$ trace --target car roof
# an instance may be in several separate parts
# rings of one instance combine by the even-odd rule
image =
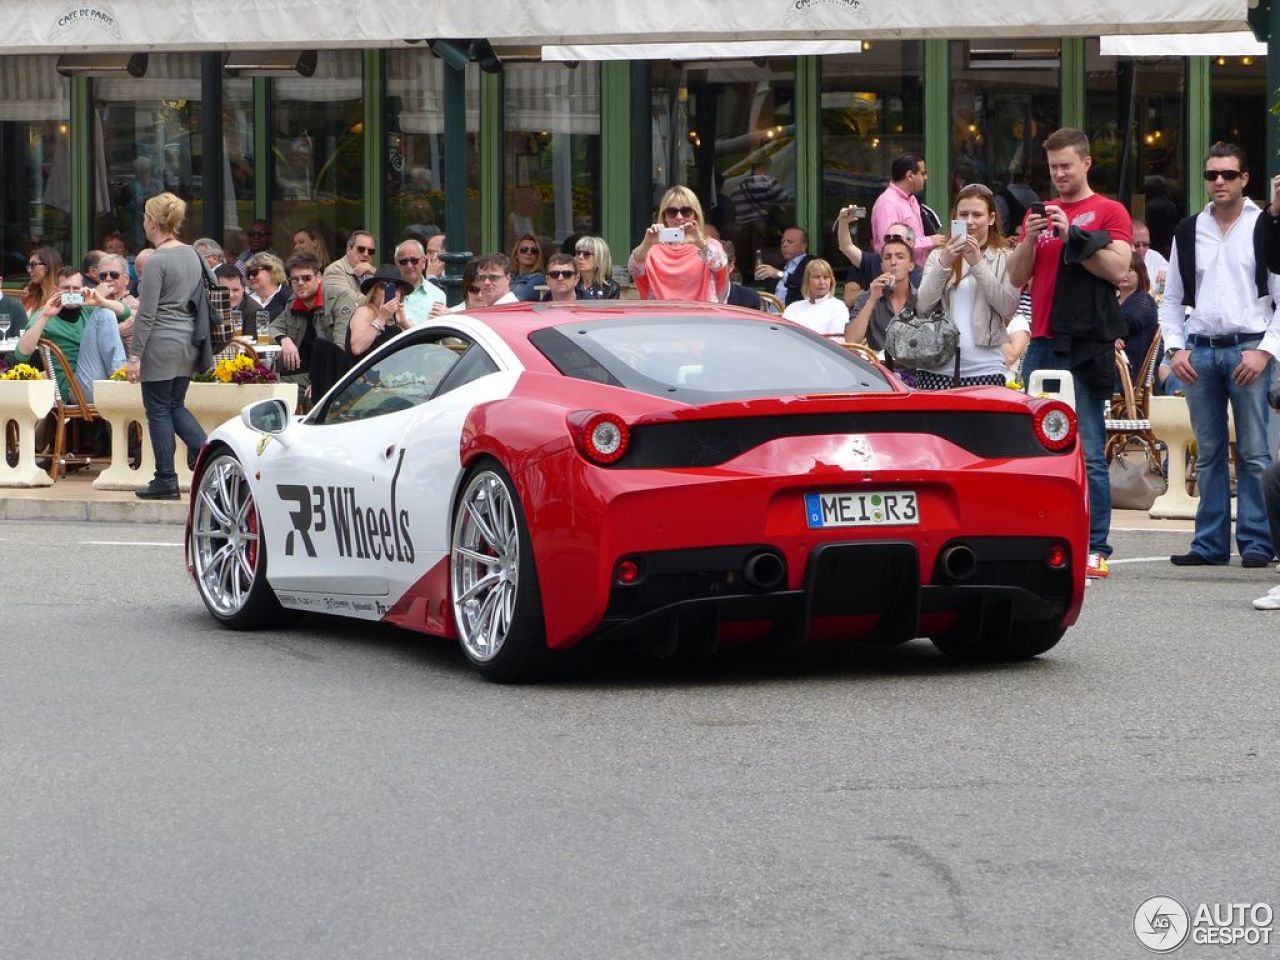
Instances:
[[[538,330],[567,323],[641,318],[670,319],[673,315],[692,318],[699,317],[777,322],[782,318],[758,311],[721,304],[691,301],[612,301],[588,300],[569,303],[531,302],[483,308],[458,314],[483,323],[504,339],[519,354],[527,344],[529,335]]]

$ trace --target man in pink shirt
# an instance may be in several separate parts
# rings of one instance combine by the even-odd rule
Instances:
[[[914,252],[916,263],[922,266],[934,247],[946,243],[946,238],[941,235],[926,235],[917,194],[923,192],[928,176],[924,160],[916,154],[904,154],[893,161],[891,168],[891,182],[874,204],[871,217],[872,242],[874,251],[879,252],[892,224],[901,223],[910,226],[917,238]]]

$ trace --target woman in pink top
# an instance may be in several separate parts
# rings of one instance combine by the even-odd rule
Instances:
[[[719,302],[718,292],[728,284],[727,259],[719,241],[704,237],[702,208],[696,196],[689,188],[677,185],[667,190],[659,208],[659,221],[648,228],[641,243],[631,254],[628,266],[642,300],[683,300]],[[665,228],[680,228],[683,232],[682,239],[674,242],[660,242],[658,233]]]

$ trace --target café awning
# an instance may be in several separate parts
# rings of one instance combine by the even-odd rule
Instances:
[[[565,0],[559,3],[497,2],[480,6],[448,0],[155,0],[5,0],[5,53],[293,48],[381,48],[429,38],[488,38],[493,44],[556,45],[724,41],[1086,36],[1138,33],[1206,33],[1246,29],[1246,0],[992,0],[974,5],[931,0],[909,4],[896,0],[763,0],[733,4],[703,0],[649,0],[635,4],[602,4],[595,0]]]

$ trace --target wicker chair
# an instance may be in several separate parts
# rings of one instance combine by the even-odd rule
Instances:
[[[1106,432],[1105,451],[1108,460],[1130,439],[1136,439],[1145,444],[1153,457],[1160,457],[1155,444],[1159,441],[1152,430],[1150,412],[1156,374],[1162,352],[1162,338],[1158,329],[1143,360],[1141,382],[1133,384],[1127,357],[1122,350],[1116,352],[1116,372],[1122,388],[1113,398],[1104,426]]]
[[[79,424],[101,420],[96,410],[87,400],[75,375],[75,370],[59,347],[52,341],[42,338],[38,345],[45,374],[55,384],[55,401],[54,405],[55,429],[49,474],[55,482],[67,466],[74,464],[78,466],[89,466],[93,458],[88,454],[69,454],[67,450],[69,433],[74,433],[76,440],[80,439]],[[56,375],[59,370],[64,372],[71,394],[69,398],[63,396],[61,385]]]
[[[775,295],[764,291],[759,291],[761,303],[761,310],[766,313],[774,315],[781,316],[785,309],[785,305],[782,300]]]

